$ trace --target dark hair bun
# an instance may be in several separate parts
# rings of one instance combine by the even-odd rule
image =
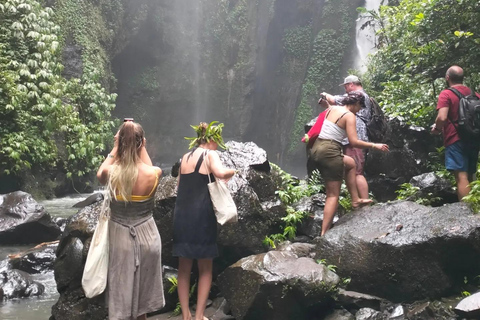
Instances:
[[[351,91],[353,92],[349,92],[346,97],[342,100],[343,105],[353,105],[357,103],[360,103],[361,108],[365,107],[365,97],[363,93],[359,91]]]

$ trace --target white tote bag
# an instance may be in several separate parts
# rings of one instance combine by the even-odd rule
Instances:
[[[107,282],[109,255],[109,248],[108,227],[110,215],[109,200],[109,194],[108,190],[105,194],[98,222],[91,241],[86,261],[82,279],[82,285],[86,298],[91,298],[100,294],[105,290]]]
[[[208,187],[211,199],[216,217],[217,221],[220,225],[224,225],[225,223],[236,222],[238,221],[238,217],[237,208],[234,202],[229,190],[224,182],[216,178],[216,181],[212,182],[210,178],[210,173],[208,169],[209,165],[210,164],[206,163],[207,171],[209,179]],[[208,156],[208,151],[204,153],[205,162],[207,162]]]

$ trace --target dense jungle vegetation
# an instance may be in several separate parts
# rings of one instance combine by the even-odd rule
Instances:
[[[60,174],[73,183],[92,173],[102,161],[102,153],[110,139],[114,125],[111,115],[117,96],[110,91],[111,73],[105,72],[109,57],[100,46],[111,45],[115,30],[114,26],[102,26],[110,32],[99,33],[95,28],[102,24],[81,17],[82,8],[76,8],[69,0],[55,1],[52,10],[41,0],[0,0],[0,184],[15,180],[23,189],[40,176],[51,178]],[[388,115],[399,117],[408,123],[426,127],[431,124],[435,116],[434,108],[438,94],[445,86],[443,78],[447,68],[454,64],[462,65],[467,75],[466,84],[479,89],[480,79],[480,0],[404,0],[391,1],[377,12],[358,8],[369,19],[364,27],[375,29],[377,36],[377,53],[370,57],[366,73],[362,76],[367,89],[381,104]],[[67,41],[83,44],[81,76],[66,77],[63,73],[62,51]],[[312,77],[312,71],[319,62],[315,60],[310,62],[297,112],[302,113],[305,94],[321,86],[322,77]],[[120,19],[121,3],[117,1],[100,1],[104,6],[104,13],[90,13],[110,16],[112,21]],[[289,50],[288,44],[303,41],[303,28],[296,33],[290,31],[285,38],[289,41],[284,49]],[[97,39],[95,43],[88,44],[89,39]],[[335,1],[328,1],[327,5],[334,5]],[[74,39],[67,37],[73,33]]]
[[[102,161],[101,151],[105,148],[105,139],[110,138],[113,125],[110,114],[113,109],[116,95],[108,93],[99,82],[99,69],[95,68],[89,59],[85,59],[81,78],[67,78],[62,75],[63,67],[61,59],[62,47],[65,40],[61,29],[56,22],[57,17],[53,10],[34,0],[1,0],[0,5],[0,113],[0,175],[4,181],[13,176],[24,187],[29,187],[29,181],[40,180],[49,181],[48,175],[62,173],[68,180],[75,181],[95,170]],[[39,189],[46,186],[36,185],[30,187]]]

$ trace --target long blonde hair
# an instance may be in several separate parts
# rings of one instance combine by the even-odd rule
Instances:
[[[118,144],[115,163],[111,167],[109,171],[109,176],[107,185],[107,189],[114,198],[115,192],[122,196],[124,201],[129,201],[131,198],[133,188],[138,176],[138,168],[137,163],[140,158],[140,151],[143,144],[145,134],[143,129],[140,124],[128,121],[122,124],[119,130],[118,140]]]

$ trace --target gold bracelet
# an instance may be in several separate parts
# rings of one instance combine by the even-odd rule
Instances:
[[[372,143],[371,149],[372,148],[374,148],[375,143]]]

